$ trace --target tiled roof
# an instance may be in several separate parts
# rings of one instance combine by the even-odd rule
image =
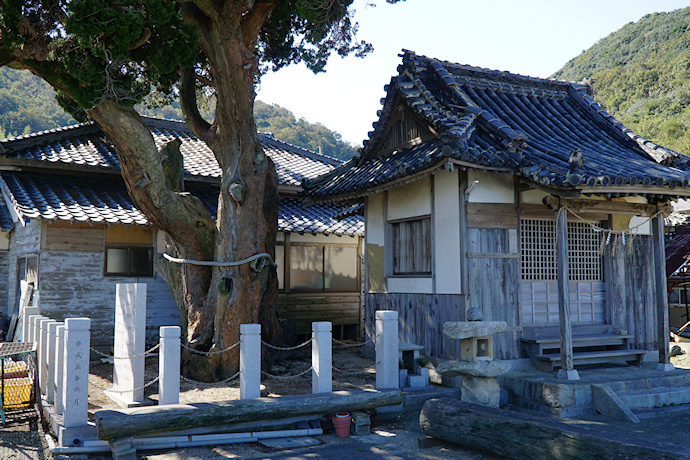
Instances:
[[[480,168],[506,170],[544,186],[582,189],[582,193],[595,193],[603,187],[656,187],[656,193],[672,195],[684,189],[681,194],[690,194],[689,160],[684,156],[637,136],[607,113],[590,97],[588,86],[560,81],[534,78],[435,60],[406,51],[398,75],[392,78],[379,120],[359,156],[319,178],[303,182],[308,195],[323,198],[350,198],[449,160]],[[380,154],[398,100],[440,135],[419,145]]]
[[[7,205],[4,200],[0,199],[0,230],[5,231],[9,231],[14,227],[14,223],[11,215]]]
[[[123,180],[119,178],[87,177],[33,172],[3,171],[0,175],[0,187],[9,198],[20,216],[26,219],[39,219],[75,222],[148,225],[148,220],[134,205],[128,194]],[[318,233],[341,235],[363,235],[364,226],[362,218],[357,216],[342,220],[335,219],[337,215],[345,206],[319,205],[304,207],[301,200],[281,198],[279,209],[279,230],[285,232]],[[217,214],[217,189],[205,187],[192,187],[189,191],[202,200],[213,217]],[[2,223],[2,209],[0,209],[0,226]]]
[[[119,164],[113,147],[101,130],[94,123],[86,123],[32,134],[0,141],[0,159],[5,158],[24,160],[33,164],[44,162],[87,168],[110,169],[115,170],[119,169]],[[268,156],[274,161],[280,185],[299,186],[302,180],[327,173],[342,161],[277,140],[271,134],[259,133],[259,140]],[[213,154],[206,144],[195,137],[183,122],[150,118],[145,118],[159,148],[169,141],[176,137],[182,141],[180,149],[184,159],[184,165],[187,178],[196,178],[216,179],[220,178],[221,172]]]
[[[665,238],[666,266],[666,272],[668,278],[690,258],[690,227],[686,227],[678,230]]]

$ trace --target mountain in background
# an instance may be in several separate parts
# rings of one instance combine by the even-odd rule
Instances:
[[[28,72],[2,67],[0,71],[0,139],[56,128],[76,123],[56,102],[53,89],[41,79]],[[303,119],[297,119],[292,112],[277,105],[269,105],[256,100],[254,112],[257,129],[262,132],[272,132],[277,139],[330,156],[344,160],[350,159],[356,152],[356,146],[344,141],[339,133],[333,132],[320,123],[311,123]],[[177,120],[183,119],[179,104],[153,109],[138,107],[139,114]],[[204,115],[212,118],[212,113],[208,109]]]
[[[636,133],[661,145],[685,154],[690,154],[690,7],[668,13],[648,14],[635,23],[629,23],[619,30],[604,38],[569,62],[551,77],[565,80],[580,81],[587,77],[593,79],[594,99],[619,120]]]

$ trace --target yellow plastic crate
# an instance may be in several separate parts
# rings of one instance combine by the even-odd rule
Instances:
[[[13,378],[11,379],[5,379],[4,384],[3,407],[4,409],[11,408],[28,407],[31,402],[31,396],[32,380],[29,378]]]

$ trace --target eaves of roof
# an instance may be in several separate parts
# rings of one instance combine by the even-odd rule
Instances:
[[[587,194],[655,194],[661,196],[690,196],[690,159],[634,134],[602,109],[590,96],[588,86],[567,82],[529,77],[435,60],[406,51],[398,73],[387,87],[380,117],[358,157],[318,178],[304,181],[305,194],[316,200],[330,200],[371,193],[383,186],[447,160],[461,161],[480,169],[508,170],[539,186]],[[398,150],[382,151],[388,126],[399,103],[404,105],[438,134],[437,138],[412,146],[401,146]]]

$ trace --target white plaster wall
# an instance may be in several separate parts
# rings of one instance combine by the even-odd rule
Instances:
[[[9,232],[0,232],[0,250],[8,250],[9,248],[9,244],[10,236]]]
[[[476,171],[468,171],[468,183],[471,187],[475,180],[479,182],[472,189],[468,199],[469,202],[487,203],[514,203],[514,184],[512,175],[504,174],[484,173]]]
[[[432,205],[431,188],[431,178],[427,177],[411,183],[396,187],[388,191],[387,220],[391,221],[427,215],[431,214]]]
[[[389,277],[387,280],[387,292],[392,293],[433,293],[433,283],[432,278],[395,278]]]
[[[434,211],[433,215],[434,223],[435,262],[434,271],[436,278],[436,294],[461,294],[460,235],[460,196],[458,170],[451,172],[439,172],[434,177]]]
[[[652,235],[651,219],[648,217],[633,216],[630,220],[629,227],[630,228],[634,227],[638,225],[643,224],[641,226],[632,230],[632,233],[638,235]]]
[[[531,190],[520,193],[520,204],[538,204],[543,205],[543,198],[550,194],[548,194],[540,190]]]
[[[365,225],[365,238],[366,244],[374,244],[382,246],[385,244],[384,199],[385,195],[382,193],[378,193],[368,197],[366,202]]]

